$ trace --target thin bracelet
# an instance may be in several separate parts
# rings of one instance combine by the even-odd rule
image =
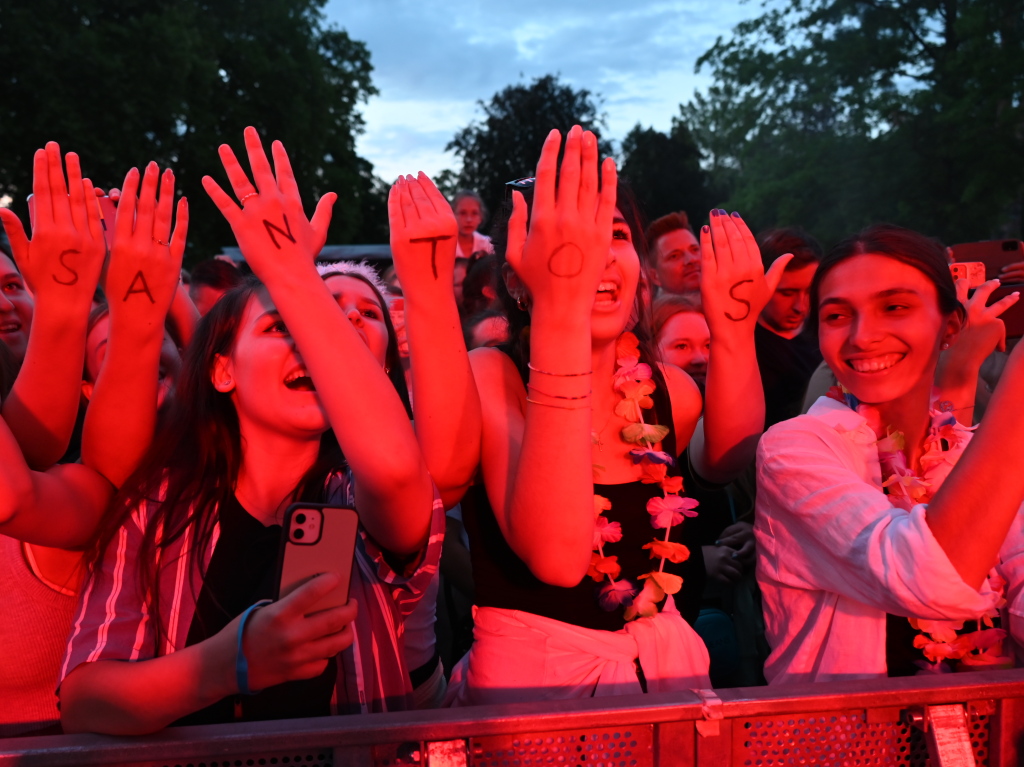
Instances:
[[[552,403],[543,402],[531,399],[530,397],[526,397],[526,402],[543,406],[567,410],[580,410],[589,409],[589,405],[585,405],[581,407],[574,407]]]
[[[245,695],[252,695],[259,691],[250,690],[249,683],[248,662],[244,652],[243,639],[245,627],[255,611],[273,602],[273,600],[266,599],[257,602],[249,607],[242,614],[237,633],[236,672],[236,680],[239,693]]]
[[[551,376],[558,377],[580,377],[593,374],[593,370],[580,373],[558,373],[542,370],[534,366],[532,363],[528,362],[528,368],[532,371]]]
[[[544,396],[562,400],[581,400],[589,398],[592,394],[591,390],[585,394],[578,396],[570,396],[551,394],[542,390],[541,390],[532,384],[528,383],[527,388],[535,392]]]

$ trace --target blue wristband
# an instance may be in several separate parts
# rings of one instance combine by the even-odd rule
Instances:
[[[252,695],[259,691],[250,690],[249,683],[248,662],[244,652],[243,643],[244,631],[248,621],[256,610],[270,603],[274,600],[265,599],[253,604],[242,613],[237,633],[236,678],[239,693],[245,695]]]

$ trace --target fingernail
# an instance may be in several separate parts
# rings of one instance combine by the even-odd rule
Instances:
[[[734,552],[730,555],[732,559],[736,559],[738,554],[738,552]]]
[[[740,214],[738,212],[734,211],[733,211],[731,215],[735,218],[741,218]]]
[[[724,209],[719,209],[718,213],[720,214],[718,215],[728,215],[727,211]]]
[[[707,225],[703,225],[702,228],[702,233],[707,234],[710,232],[710,227]]]
[[[714,217],[718,215],[718,210],[713,208],[710,212],[709,216],[713,218]]]
[[[716,540],[713,544],[717,546],[722,544],[721,543],[720,540]]]

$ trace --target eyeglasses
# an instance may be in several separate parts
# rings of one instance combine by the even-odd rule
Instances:
[[[522,191],[531,190],[535,185],[536,181],[536,177],[524,177],[512,181],[506,182],[505,186],[514,189]]]

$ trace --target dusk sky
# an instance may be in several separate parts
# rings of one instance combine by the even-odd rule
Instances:
[[[389,181],[399,174],[422,170],[431,175],[444,168],[457,169],[457,159],[443,150],[454,134],[480,114],[476,105],[507,85],[551,73],[560,74],[564,82],[603,95],[611,139],[619,141],[636,122],[665,131],[682,103],[709,82],[708,73],[694,74],[695,61],[721,35],[726,37],[737,22],[758,15],[761,3],[724,0],[715,3],[686,0],[629,3],[604,0],[517,0],[513,2],[440,2],[436,0],[375,0],[368,2],[329,0],[325,10],[328,19],[368,46],[374,68],[373,80],[380,93],[362,108],[367,130],[358,140],[358,152],[373,163],[377,174]]]

